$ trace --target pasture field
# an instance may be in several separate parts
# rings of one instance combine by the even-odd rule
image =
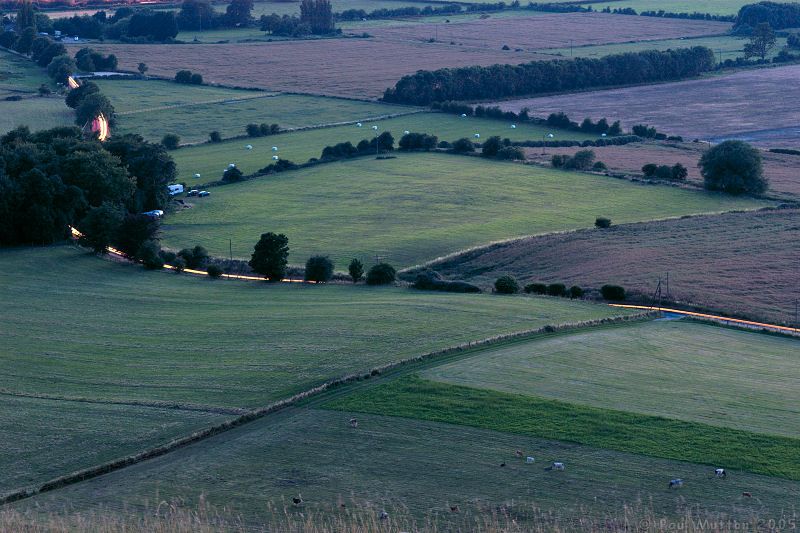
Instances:
[[[423,379],[415,374],[398,379],[381,387],[375,387],[332,402],[328,407],[350,413],[361,412],[426,420],[474,427],[581,444],[600,448],[661,458],[705,464],[711,467],[723,465],[733,470],[769,475],[799,481],[800,440],[642,414],[583,406],[529,395],[505,393],[481,388],[452,385]]]
[[[744,57],[744,46],[748,41],[747,39],[730,35],[692,38],[677,38],[608,44],[557,48],[546,50],[546,52],[566,57],[602,57],[608,55],[649,50],[663,50],[704,46],[713,50],[718,61]],[[777,40],[777,46],[770,52],[769,57],[774,57],[785,47],[786,39],[780,36]]]
[[[204,85],[179,84],[171,81],[154,79],[145,80],[132,78],[118,79],[99,79],[91,79],[111,101],[117,113],[123,115],[144,112],[151,112],[196,105],[215,103],[231,103],[254,98],[258,99],[276,96],[278,94],[263,91],[234,89]],[[159,120],[163,120],[164,116],[158,116]]]
[[[589,13],[549,13],[530,16],[523,14],[513,17],[490,17],[485,19],[458,21],[442,24],[425,23],[398,25],[384,25],[364,29],[378,40],[388,42],[414,42],[427,41],[434,38],[443,43],[453,43],[461,49],[500,49],[505,45],[530,51],[575,46],[644,41],[672,38],[685,38],[724,34],[731,28],[729,23]]]
[[[58,97],[32,97],[17,101],[6,101],[0,100],[0,135],[20,125],[27,125],[33,131],[61,126],[74,125],[75,116],[73,110],[66,106],[63,99]]]
[[[45,70],[41,68],[29,59],[27,59],[0,48],[0,97],[5,97],[12,94],[29,93],[35,93],[42,84],[52,87],[52,82],[47,76]]]
[[[700,79],[653,85],[502,102],[497,103],[504,109],[517,111],[528,106],[537,116],[546,116],[550,113],[563,111],[572,116],[589,116],[596,119],[606,116],[621,120],[625,130],[639,123],[648,124],[668,134],[681,135],[687,138],[718,139],[746,136],[751,143],[772,146],[776,145],[769,140],[770,133],[780,129],[784,133],[783,144],[796,147],[800,139],[800,109],[793,104],[793,95],[785,91],[785,87],[800,75],[800,65],[787,66],[743,71]],[[759,102],[759,105],[747,105],[748,102]]]
[[[169,402],[178,406],[207,409],[260,407],[336,377],[471,340],[553,324],[619,315],[617,310],[595,304],[472,295],[455,295],[363,286],[247,283],[197,278],[105,262],[67,246],[57,248],[2,250],[0,268],[4,282],[0,292],[0,302],[5,310],[0,320],[0,389],[15,393],[114,401]]]
[[[430,266],[444,275],[488,286],[500,275],[513,274],[522,284],[538,281],[549,283],[559,282],[597,288],[607,283],[621,284],[630,292],[649,298],[653,294],[659,277],[664,278],[668,272],[672,299],[734,315],[787,324],[794,323],[794,305],[797,283],[797,259],[800,255],[800,210],[781,210],[694,217],[685,219],[617,226],[606,230],[582,230],[565,235],[542,236],[493,246],[456,256]]]
[[[349,141],[356,145],[360,140],[373,138],[375,133],[371,126],[378,126],[378,133],[389,131],[398,143],[405,130],[436,135],[441,139],[451,142],[463,137],[473,138],[476,132],[484,139],[496,135],[517,141],[540,140],[548,133],[553,132],[555,139],[574,140],[597,139],[596,135],[566,130],[555,130],[528,123],[520,123],[513,129],[508,121],[471,117],[463,118],[450,114],[425,112],[372,122],[364,122],[360,128],[355,124],[336,127],[312,129],[260,138],[237,139],[225,142],[182,148],[171,153],[178,166],[180,179],[190,185],[195,185],[219,180],[228,164],[233,162],[246,174],[251,174],[273,162],[271,156],[276,153],[282,158],[297,163],[305,163],[311,158],[319,158],[324,147],[342,142]],[[374,105],[375,111],[396,108]],[[325,104],[335,104],[338,100],[324,99]],[[196,172],[202,174],[199,179],[193,177]],[[254,147],[251,151],[245,148],[248,144]],[[357,114],[347,118],[357,120]],[[278,152],[273,152],[272,146],[278,147]],[[400,108],[410,110],[415,108]]]
[[[692,322],[662,320],[619,327],[599,328],[563,335],[552,336],[484,351],[480,355],[435,367],[422,373],[423,378],[462,386],[483,388],[516,394],[531,395],[600,408],[634,412],[766,434],[800,438],[800,393],[795,386],[800,355],[800,339],[759,334]]]
[[[666,12],[679,13],[685,12],[690,13],[695,12],[708,13],[716,15],[735,15],[743,5],[750,3],[749,0],[705,0],[701,3],[691,0],[616,0],[612,2],[601,1],[584,4],[598,11],[608,7],[612,9],[618,9],[633,8],[639,13],[643,11],[657,11],[662,10]]]
[[[0,482],[0,495],[15,489],[41,483],[58,476],[112,460],[124,455],[167,442],[176,435],[187,434],[220,421],[228,417],[217,413],[131,405],[118,405],[20,397],[3,393],[0,397],[0,439],[3,443],[4,452],[0,457],[0,468],[4,472]]]
[[[443,154],[398,154],[395,159],[379,160],[369,157],[322,165],[215,188],[211,197],[189,201],[194,207],[177,211],[165,220],[164,244],[177,248],[201,243],[214,255],[226,256],[231,239],[235,257],[248,257],[259,235],[267,230],[287,234],[290,244],[290,262],[298,265],[314,254],[329,254],[341,270],[352,257],[382,256],[396,267],[406,267],[449,253],[495,240],[593,226],[596,216],[608,216],[621,223],[693,214],[755,208],[766,204],[756,200],[667,187],[640,185],[599,176]]]
[[[306,127],[347,121],[364,120],[399,113],[407,113],[417,110],[410,107],[352,100],[248,91],[212,90],[207,93],[190,88],[184,96],[181,85],[164,81],[114,80],[100,83],[101,90],[106,94],[115,106],[120,103],[124,114],[118,117],[117,133],[138,133],[152,141],[160,141],[165,133],[175,133],[180,135],[182,142],[205,142],[212,130],[219,131],[223,138],[244,135],[248,123],[277,123],[283,128]],[[243,143],[235,142],[237,152]],[[153,120],[154,111],[158,116],[158,120]],[[324,143],[317,151],[321,153]]]
[[[460,66],[489,65],[500,63],[516,64],[546,57],[534,53],[497,50],[465,49],[440,43],[392,42],[360,38],[324,39],[263,43],[170,45],[166,55],[164,45],[117,44],[92,46],[96,50],[117,55],[120,69],[135,71],[139,62],[146,56],[150,74],[173,77],[178,69],[184,68],[201,73],[207,82],[261,88],[271,90],[371,99],[381,96],[386,88],[393,86],[401,76],[418,71]]]
[[[84,511],[88,509],[121,510],[125,501],[128,509],[154,508],[157,500],[179,497],[191,505],[203,495],[209,503],[228,506],[252,522],[269,518],[271,513],[287,505],[292,516],[321,508],[330,512],[341,512],[340,501],[350,509],[362,506],[402,513],[409,512],[416,516],[436,515],[445,522],[460,519],[448,511],[451,504],[490,515],[505,506],[514,518],[524,523],[526,511],[535,505],[569,523],[587,515],[617,514],[625,504],[634,505],[639,500],[668,515],[681,515],[681,509],[698,505],[712,513],[722,512],[742,519],[757,511],[765,518],[793,509],[800,494],[800,483],[737,471],[722,483],[709,478],[710,467],[534,437],[451,424],[356,413],[360,427],[352,430],[346,421],[355,413],[299,408],[262,419],[163,457],[15,504],[21,509]],[[682,491],[666,491],[667,481],[677,476],[687,480]],[[552,461],[564,461],[568,466],[565,472],[547,472],[542,469]],[[532,466],[513,455],[518,448],[537,458]],[[303,509],[292,509],[291,498],[301,493],[304,501]],[[741,492],[749,491],[758,497],[744,500]]]
[[[605,163],[611,171],[642,175],[641,166],[650,163],[671,166],[679,162],[686,167],[688,172],[687,181],[701,185],[703,181],[698,164],[700,159],[709,146],[705,143],[668,143],[649,142],[615,146],[593,147],[597,159]],[[800,198],[800,177],[797,170],[800,165],[800,156],[762,151],[762,162],[765,176],[769,179],[769,196],[796,199]],[[525,150],[529,160],[550,164],[551,154],[563,154],[572,155],[580,148],[548,148],[548,154],[542,154],[540,149],[530,148]]]

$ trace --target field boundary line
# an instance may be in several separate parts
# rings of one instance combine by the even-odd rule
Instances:
[[[163,401],[117,400],[110,399],[105,400],[83,397],[67,397],[54,395],[18,392],[0,388],[0,395],[14,397],[55,401],[85,403],[105,405],[120,405],[153,408],[219,414],[240,415],[249,412],[249,409],[243,408],[231,408],[211,406],[199,404],[183,404]]]
[[[754,328],[762,328],[789,334],[794,335],[800,335],[800,328],[796,327],[785,326],[733,318],[722,316],[663,307],[626,304],[607,304],[612,307],[631,309],[655,311],[659,312],[679,314],[684,316],[735,325],[751,329]]]
[[[0,506],[32,497],[38,494],[51,491],[128,467],[163,455],[230,430],[295,405],[300,402],[319,395],[331,389],[351,383],[369,379],[410,364],[420,363],[443,356],[459,354],[468,355],[471,351],[507,341],[521,340],[545,334],[577,330],[599,326],[641,321],[653,318],[656,313],[643,311],[635,314],[615,316],[556,325],[547,325],[512,333],[497,335],[474,341],[470,341],[419,355],[380,365],[362,373],[353,373],[329,380],[321,384],[263,407],[254,409],[240,416],[192,433],[155,447],[101,464],[48,480],[38,486],[15,490],[0,496]]]
[[[260,94],[254,96],[235,98],[225,98],[196,102],[192,102],[147,108],[131,111],[120,112],[114,113],[118,116],[125,116],[148,112],[157,111],[204,105],[231,103],[237,103],[252,100],[266,98],[273,98],[281,95],[279,94]]]

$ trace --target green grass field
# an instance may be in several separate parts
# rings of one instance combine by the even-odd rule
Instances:
[[[67,107],[62,98],[52,97],[32,97],[17,101],[8,101],[0,100],[0,135],[20,125],[26,125],[33,131],[61,126],[74,125],[75,116],[73,110]]]
[[[662,218],[702,212],[714,212],[758,207],[764,203],[755,200],[665,187],[635,184],[623,180],[445,154],[398,154],[396,159],[378,161],[371,157],[332,163],[215,188],[209,198],[190,199],[194,207],[168,215],[165,225],[165,245],[178,248],[201,243],[213,254],[227,256],[231,239],[235,257],[248,257],[260,234],[267,231],[286,233],[290,243],[290,262],[300,264],[313,254],[328,254],[343,271],[351,257],[371,258],[378,254],[399,268],[412,265],[452,252],[504,238],[593,226],[596,216],[608,216],[616,223]]]
[[[662,10],[668,12],[694,12],[709,13],[717,15],[735,15],[743,5],[751,3],[747,0],[705,0],[701,2],[690,0],[620,0],[612,2],[600,2],[588,4],[595,10],[599,11],[607,7],[614,9],[634,8],[638,13],[645,11],[657,11]]]
[[[416,516],[438,514],[444,522],[461,518],[449,512],[449,504],[490,514],[503,504],[514,519],[524,524],[526,511],[535,506],[568,522],[587,515],[619,514],[624,505],[642,504],[669,515],[681,514],[680,509],[694,506],[746,520],[753,512],[765,519],[791,510],[800,497],[800,483],[736,471],[725,481],[709,479],[710,467],[617,452],[574,444],[463,426],[408,419],[358,414],[359,428],[353,431],[347,422],[352,413],[300,408],[264,419],[163,457],[26,501],[18,505],[43,511],[64,509],[144,509],[146,501],[152,509],[158,501],[179,497],[190,505],[203,495],[210,504],[229,506],[247,520],[269,519],[272,501],[280,514],[285,504],[293,514],[319,509],[338,512],[340,500],[350,509],[363,505],[378,510],[386,508],[394,518],[396,508],[407,509]],[[667,491],[667,482],[678,475],[687,481],[681,491]],[[565,472],[547,472],[542,468],[553,461],[564,461],[568,466]],[[531,466],[513,455],[518,448],[537,459]],[[292,509],[291,498],[300,493],[306,502],[301,510]],[[751,499],[741,498],[744,490],[756,495]]]
[[[685,39],[672,39],[601,45],[542,50],[541,53],[550,53],[567,57],[600,57],[608,55],[649,50],[664,50],[700,46],[704,46],[713,50],[717,59],[723,61],[729,59],[733,60],[744,55],[744,45],[748,42],[746,38],[725,35],[719,36]],[[785,45],[786,39],[780,36],[777,40],[777,45],[770,53],[769,57],[775,57]],[[616,3],[625,3],[624,0]]]
[[[160,141],[165,133],[178,133],[183,143],[207,142],[210,131],[217,130],[224,137],[246,135],[245,126],[250,123],[276,123],[283,128],[295,128],[374,118],[397,113],[407,113],[415,109],[409,107],[351,100],[247,91],[239,91],[201,86],[187,86],[160,80],[111,80],[97,83],[122,115],[118,116],[115,133],[138,133],[151,141]],[[237,152],[244,144],[234,141]],[[159,119],[153,120],[155,114]]]
[[[800,392],[795,385],[796,369],[800,360],[800,340],[739,331],[715,326],[681,321],[659,321],[551,337],[497,349],[489,353],[431,369],[422,374],[425,378],[465,386],[485,388],[512,393],[528,394],[591,406],[663,416],[769,434],[800,437]]]
[[[277,146],[279,157],[298,163],[320,157],[323,147],[347,141],[357,144],[359,140],[373,138],[376,132],[370,128],[377,124],[379,132],[389,131],[398,142],[405,131],[430,133],[436,135],[442,140],[453,141],[462,137],[474,138],[476,132],[484,139],[496,135],[515,140],[541,140],[543,135],[553,131],[556,139],[580,140],[597,138],[578,132],[546,129],[532,124],[520,124],[513,130],[510,122],[470,117],[464,118],[450,114],[425,112],[372,122],[364,122],[360,128],[356,124],[336,127],[313,129],[260,138],[249,138],[182,148],[172,153],[178,167],[180,180],[193,185],[219,180],[230,162],[234,162],[244,173],[249,174],[272,163],[272,146]],[[340,120],[360,120],[357,115]],[[201,179],[192,178],[195,173],[201,174]],[[245,148],[247,144],[253,146],[252,151]],[[326,104],[337,100],[325,99]],[[386,108],[381,105],[375,111]]]
[[[514,394],[428,381],[416,376],[408,376],[332,402],[327,407],[350,413],[358,412],[418,419],[475,427],[529,436],[570,442],[623,452],[729,468],[800,481],[800,440],[666,418],[583,406],[521,394]]]
[[[5,451],[0,457],[0,468],[3,472],[0,482],[0,495],[13,489],[34,485],[61,475],[115,459],[124,455],[167,442],[176,435],[186,434],[224,419],[225,415],[212,413],[140,406],[102,404],[18,397],[2,394],[0,398],[0,438]]]
[[[166,401],[210,407],[258,407],[333,378],[471,340],[553,324],[610,316],[619,312],[605,306],[576,302],[494,297],[490,295],[453,295],[398,289],[343,285],[270,284],[254,282],[217,281],[143,269],[100,260],[70,247],[0,251],[0,272],[4,281],[0,294],[4,311],[0,320],[0,390],[108,400]]]
[[[41,68],[31,60],[17,55],[0,48],[0,97],[4,97],[12,94],[27,93],[35,93],[42,83],[52,88],[52,81],[47,77],[45,69]]]

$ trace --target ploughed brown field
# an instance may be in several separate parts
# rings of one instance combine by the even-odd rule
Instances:
[[[551,13],[528,16],[508,17],[496,16],[485,19],[460,21],[452,19],[450,23],[427,23],[396,25],[383,25],[365,29],[369,34],[382,41],[426,41],[434,37],[445,43],[454,42],[456,46],[497,49],[507,44],[511,49],[519,48],[534,50],[579,46],[725,34],[730,28],[730,23],[604,14],[600,13],[577,13],[557,14]]]
[[[594,229],[524,239],[471,251],[439,262],[430,266],[444,276],[489,286],[498,276],[512,274],[523,284],[535,282],[575,284],[590,288],[598,288],[607,283],[618,284],[645,295],[652,295],[659,277],[669,273],[671,294],[675,300],[730,314],[775,322],[790,323],[794,320],[795,301],[800,280],[800,210],[775,210],[688,218],[617,226],[602,230]]]
[[[800,65],[743,71],[727,75],[672,83],[499,102],[501,109],[517,111],[527,106],[536,116],[545,116],[553,112],[566,112],[571,118],[581,120],[586,116],[596,119],[607,117],[611,120],[620,120],[626,129],[640,123],[648,124],[668,134],[681,135],[687,138],[711,139],[738,138],[764,146],[800,147],[800,108],[796,101],[796,94],[787,88],[795,86],[800,76]]]
[[[129,44],[93,45],[99,52],[116,54],[120,69],[135,71],[139,62],[146,61],[150,74],[173,77],[178,69],[186,69],[201,73],[207,82],[288,91],[361,98],[373,98],[381,96],[386,88],[392,86],[404,75],[424,69],[503,63],[521,63],[546,57],[531,53],[511,53],[500,50],[468,50],[439,43],[399,43],[357,38],[345,38],[249,44],[134,45]]]
[[[641,175],[642,166],[649,163],[671,166],[679,162],[686,167],[689,173],[688,182],[702,184],[702,177],[697,165],[703,153],[708,147],[708,143],[632,143],[627,145],[617,146],[592,147],[598,161],[605,163],[611,171],[637,175]],[[762,151],[764,173],[770,182],[769,195],[795,200],[800,198],[800,156],[774,153]],[[572,155],[583,148],[572,147],[566,148],[547,148],[543,156],[541,148],[529,148],[525,149],[528,159],[542,163],[549,162],[553,154],[561,154]]]

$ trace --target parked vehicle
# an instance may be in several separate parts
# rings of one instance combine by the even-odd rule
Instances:
[[[152,211],[143,212],[142,215],[148,216],[152,218],[157,219],[163,217],[165,211],[161,210],[150,210]]]
[[[193,190],[189,190],[187,194],[187,197],[193,197],[198,195],[199,193],[200,192],[196,189],[191,189]]]
[[[169,195],[172,196],[183,193],[184,191],[184,186],[181,184],[171,184],[173,185],[168,185]]]
[[[206,197],[210,195],[210,192],[203,190],[205,191],[200,191],[198,194],[199,197]]]

